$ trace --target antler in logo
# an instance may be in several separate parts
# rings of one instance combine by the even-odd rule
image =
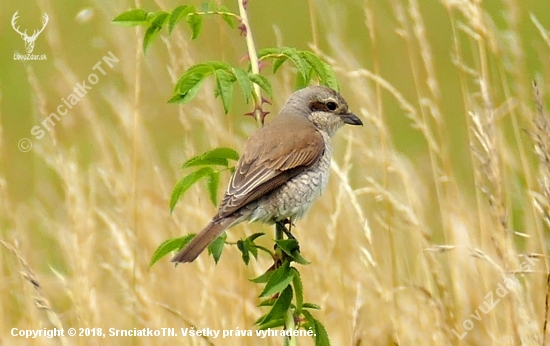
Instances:
[[[16,27],[16,21],[18,17],[18,11],[16,11],[12,18],[12,23],[11,21],[12,26],[17,33],[19,33],[24,40],[25,42],[25,46],[27,53],[32,53],[33,49],[34,49],[35,41],[39,34],[43,31],[47,24],[49,20],[48,14],[44,14],[43,19],[44,17],[43,26],[40,30],[34,30],[32,35],[30,36],[29,37],[26,33],[26,29],[23,33],[19,31],[19,27]]]

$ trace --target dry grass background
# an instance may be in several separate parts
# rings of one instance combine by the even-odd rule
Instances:
[[[550,125],[543,109],[550,80],[550,17],[534,10],[538,3],[511,0],[488,4],[473,0],[449,1],[391,0],[383,4],[373,1],[333,3],[311,0],[309,18],[292,18],[274,28],[253,22],[257,42],[262,40],[260,32],[276,38],[278,44],[289,44],[282,31],[294,21],[312,32],[301,39],[336,68],[344,96],[366,125],[362,128],[344,128],[334,140],[335,156],[329,189],[295,230],[310,266],[301,267],[306,299],[324,307],[314,315],[326,325],[333,345],[543,345],[547,315],[547,239],[550,211]],[[165,260],[148,270],[148,260],[162,240],[200,230],[215,212],[201,186],[189,190],[171,217],[167,209],[171,189],[182,173],[178,166],[186,159],[216,146],[229,146],[240,150],[255,124],[239,115],[249,110],[238,101],[226,118],[208,83],[192,103],[181,107],[164,104],[178,75],[194,63],[215,58],[237,63],[245,50],[241,37],[221,25],[205,25],[205,32],[198,42],[189,42],[185,29],[155,43],[145,58],[139,49],[143,31],[111,26],[110,21],[116,14],[135,5],[98,1],[83,5],[92,13],[93,30],[70,51],[63,50],[72,27],[63,24],[61,7],[48,0],[37,0],[36,8],[51,15],[41,46],[48,54],[48,64],[17,63],[15,68],[25,70],[31,99],[29,125],[16,137],[5,124],[10,115],[3,111],[0,129],[0,345],[280,345],[281,339],[235,338],[217,339],[153,337],[100,339],[92,337],[25,340],[9,336],[11,329],[73,328],[172,328],[250,329],[263,310],[257,307],[259,287],[247,281],[269,266],[264,259],[244,267],[235,248],[228,248],[217,266],[206,256],[176,269]],[[42,122],[109,50],[121,59],[79,104],[25,154],[16,150],[16,142],[30,127]],[[292,92],[294,71],[288,67],[275,77],[267,74],[275,86],[274,112]],[[229,240],[271,228],[260,225],[240,225],[229,232]],[[140,4],[149,9],[176,7],[177,1],[159,1]],[[274,5],[251,0],[251,17]],[[12,2],[2,18],[6,23],[18,6]],[[487,304],[499,299],[498,305],[485,314]],[[499,284],[506,288],[506,296],[498,297]],[[536,77],[538,96],[534,96],[532,82]],[[22,42],[17,36],[12,39],[21,51]],[[2,96],[3,106],[13,101]],[[302,337],[300,344],[313,344]]]

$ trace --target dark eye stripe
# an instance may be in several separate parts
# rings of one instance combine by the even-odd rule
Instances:
[[[318,101],[314,101],[310,103],[310,109],[313,111],[320,111],[331,112],[335,111],[338,107],[337,103],[336,103],[332,101],[324,102]]]

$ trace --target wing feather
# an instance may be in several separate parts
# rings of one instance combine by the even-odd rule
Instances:
[[[325,148],[322,136],[307,118],[280,116],[254,133],[246,143],[244,152],[237,164],[235,172],[231,179],[227,190],[218,211],[218,217],[225,217],[280,186],[293,177],[315,164],[322,154]]]

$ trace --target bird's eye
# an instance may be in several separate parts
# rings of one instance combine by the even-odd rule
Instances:
[[[331,111],[335,111],[337,108],[337,104],[334,102],[330,101],[326,103],[326,107]]]

